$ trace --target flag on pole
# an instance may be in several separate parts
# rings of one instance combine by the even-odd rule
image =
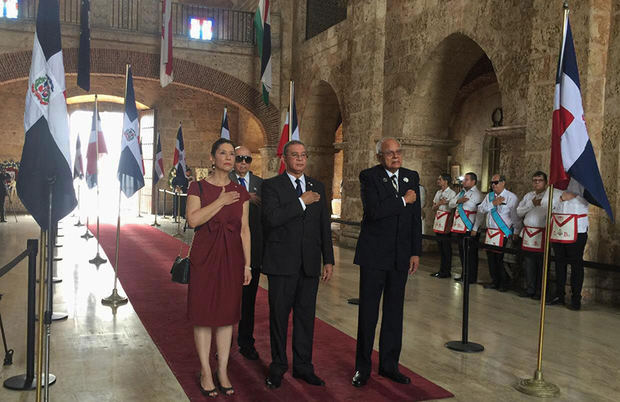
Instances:
[[[161,141],[160,137],[158,134],[157,142],[157,146],[156,150],[154,167],[153,182],[154,186],[158,181],[164,177],[163,152],[162,154]]]
[[[267,106],[269,103],[269,94],[272,88],[272,75],[271,52],[271,38],[270,15],[270,4],[269,0],[260,0],[255,16],[254,22],[256,34],[256,39],[258,47],[258,52],[261,59],[261,81],[263,100]]]
[[[161,41],[160,64],[160,82],[162,87],[165,87],[173,81],[173,40],[172,29],[171,8],[172,0],[162,0],[162,16]]]
[[[224,138],[230,140],[230,136],[228,118],[227,113],[227,109],[225,106],[221,127],[221,138]]]
[[[73,173],[73,177],[74,181],[77,178],[81,179],[84,177],[83,162],[81,152],[81,144],[80,139],[78,134],[76,145],[76,152],[75,156]]]
[[[556,80],[552,132],[550,183],[559,189],[565,190],[571,180],[577,181],[583,189],[583,197],[592,204],[604,209],[613,222],[613,214],[603,184],[592,145],[587,131],[582,101],[576,55],[569,21],[567,14],[565,35],[562,40]]]
[[[88,144],[86,157],[87,161],[86,180],[88,188],[91,189],[98,185],[98,167],[97,163],[98,157],[102,154],[107,154],[107,149],[103,133],[101,127],[101,122],[99,114],[97,101],[95,101],[91,126],[91,131]]]
[[[78,66],[77,85],[86,91],[90,91],[90,27],[89,23],[90,11],[90,0],[81,0],[80,13],[80,36],[78,56]]]
[[[31,66],[25,104],[24,126],[25,130],[25,138],[17,184],[17,192],[25,207],[43,230],[48,230],[49,206],[49,179],[53,179],[52,192],[52,222],[57,222],[73,210],[77,203],[72,181],[72,170],[70,158],[70,137],[65,96],[65,77],[61,41],[58,0],[41,1],[38,8]]]
[[[295,97],[294,82],[291,85],[291,93],[290,98],[291,106],[290,104],[291,116],[292,116],[291,121],[290,134],[290,140],[295,140],[300,141],[300,130],[299,130],[297,114],[296,109]]]
[[[144,172],[140,146],[139,141],[139,131],[138,114],[136,106],[131,67],[127,66],[125,105],[121,146],[121,154],[117,174],[120,184],[121,190],[127,198],[131,197],[137,191],[144,186]]]
[[[183,139],[182,130],[182,126],[180,125],[178,130],[175,147],[173,164],[176,169],[176,176],[184,180],[185,178],[186,165]]]
[[[281,158],[283,154],[284,147],[289,140],[289,115],[287,111],[285,122],[282,131],[280,140],[277,149],[277,156]],[[286,169],[285,165],[282,159],[280,160],[279,174],[283,174]]]

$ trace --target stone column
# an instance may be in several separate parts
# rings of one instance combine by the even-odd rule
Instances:
[[[280,163],[280,159],[277,155],[277,146],[266,146],[259,149],[260,154],[261,158],[261,174],[264,179],[272,177],[278,174],[278,171]]]

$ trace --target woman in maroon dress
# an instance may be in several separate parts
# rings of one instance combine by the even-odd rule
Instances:
[[[228,176],[234,165],[235,154],[232,142],[225,139],[219,139],[212,145],[211,158],[215,172],[205,180],[192,182],[188,191],[187,210],[187,220],[190,227],[196,228],[190,256],[191,265],[188,292],[188,317],[194,328],[194,338],[201,365],[200,388],[203,394],[210,397],[217,397],[216,385],[225,395],[232,395],[234,391],[227,374],[227,367],[232,337],[233,325],[240,320],[242,286],[249,284],[251,279],[250,256],[250,233],[248,221],[249,195],[243,186],[233,183]],[[214,383],[209,361],[212,333],[216,340],[218,360]]]

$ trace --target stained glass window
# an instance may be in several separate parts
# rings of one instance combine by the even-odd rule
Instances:
[[[0,8],[1,6],[0,14],[0,18],[16,19],[18,16],[18,0],[0,0]]]

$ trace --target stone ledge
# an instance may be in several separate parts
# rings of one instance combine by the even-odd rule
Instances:
[[[490,136],[500,138],[525,138],[526,132],[526,125],[514,125],[512,126],[508,126],[494,127],[486,129],[485,133]]]

